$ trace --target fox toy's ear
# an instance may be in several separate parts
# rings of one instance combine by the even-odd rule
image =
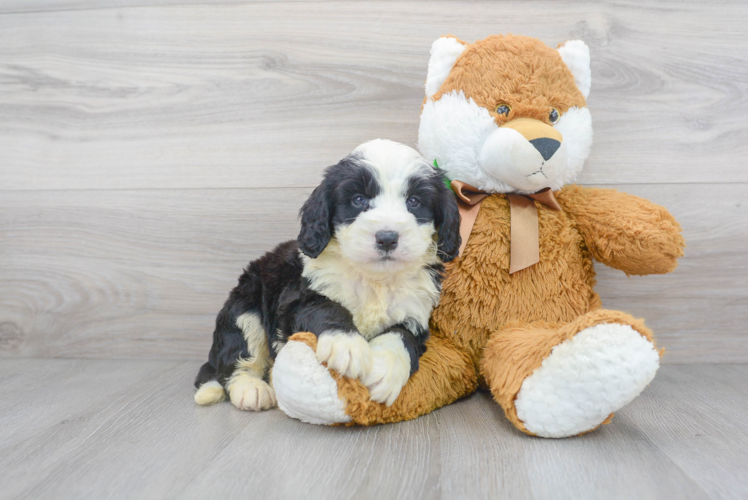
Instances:
[[[446,79],[459,56],[465,50],[466,46],[453,37],[441,37],[433,42],[430,53],[425,91],[427,97],[431,97],[438,92],[439,89]]]
[[[576,85],[586,99],[589,95],[591,84],[590,53],[588,46],[582,40],[570,40],[559,46],[558,51],[563,61],[571,71],[575,79]]]

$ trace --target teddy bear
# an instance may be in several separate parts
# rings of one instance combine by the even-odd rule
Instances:
[[[616,190],[577,186],[574,182],[591,150],[593,130],[586,102],[591,87],[590,52],[584,41],[569,40],[554,50],[535,38],[499,34],[470,44],[449,35],[432,43],[417,143],[421,154],[446,174],[460,206],[462,245],[459,256],[447,265],[441,298],[430,319],[430,336],[418,367],[391,406],[370,401],[368,390],[359,380],[343,377],[316,360],[316,338],[310,333],[297,333],[278,354],[273,371],[273,381],[280,408],[291,417],[315,424],[370,425],[414,419],[481,389],[489,390],[510,422],[523,433],[552,439],[584,434],[611,420],[615,412],[633,400],[654,379],[661,355],[645,322],[621,311],[604,309],[594,287],[596,282],[593,259],[633,276],[673,272],[685,248],[679,224],[664,207]]]

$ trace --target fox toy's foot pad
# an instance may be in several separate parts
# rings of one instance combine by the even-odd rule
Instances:
[[[631,402],[652,381],[659,366],[659,356],[652,343],[628,325],[614,324],[598,324],[587,328],[568,340],[558,345],[535,372],[524,381],[515,401],[518,416],[529,432],[546,437],[562,437],[574,435],[593,429],[607,419],[609,415]]]
[[[338,385],[327,368],[318,361],[316,353],[317,338],[311,333],[298,333],[293,336],[277,355],[273,369],[273,383],[279,407],[289,416],[308,423],[326,425],[348,423],[352,418],[345,413],[346,403],[338,397]]]
[[[482,367],[495,398],[501,404],[510,420],[523,432],[543,437],[560,438],[586,433],[609,421],[612,414],[633,400],[653,379],[659,367],[659,354],[655,347],[651,334],[642,321],[616,311],[597,310],[589,313],[568,324],[562,326],[539,323],[510,326],[491,339],[486,349]]]

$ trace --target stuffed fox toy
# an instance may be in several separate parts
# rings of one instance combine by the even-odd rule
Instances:
[[[488,389],[516,428],[530,435],[557,438],[585,433],[611,420],[613,413],[634,399],[651,382],[659,366],[659,355],[652,333],[641,320],[619,311],[604,309],[595,290],[593,259],[631,275],[662,274],[674,270],[684,247],[679,225],[665,209],[646,200],[612,190],[572,185],[592,147],[591,115],[586,105],[591,83],[589,48],[577,39],[552,49],[535,39],[517,36],[492,36],[469,45],[451,36],[438,39],[432,46],[417,144],[422,155],[445,172],[460,203],[463,246],[458,257],[448,265],[440,303],[431,316],[431,334],[419,367],[391,406],[369,401],[369,393],[359,380],[342,377],[316,361],[314,335],[297,333],[278,355],[272,376],[280,407],[290,416],[318,424],[368,425],[413,419],[467,395],[479,388]]]

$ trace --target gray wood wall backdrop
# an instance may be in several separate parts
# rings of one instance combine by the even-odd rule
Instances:
[[[615,187],[668,206],[681,222],[688,241],[687,255],[672,275],[636,278],[599,266],[599,290],[607,306],[647,318],[667,352],[665,362],[744,362],[748,360],[748,216],[743,193],[748,182],[748,6],[740,2],[532,2],[377,1],[373,2],[210,2],[202,0],[5,0],[0,3],[0,355],[6,357],[134,357],[203,358],[208,350],[213,319],[243,265],[276,243],[297,235],[297,209],[319,180],[322,168],[336,161],[361,142],[380,136],[415,145],[429,47],[437,36],[450,33],[469,41],[507,31],[537,37],[553,46],[569,38],[583,38],[592,49],[593,86],[589,102],[595,125],[595,144],[580,183]]]

